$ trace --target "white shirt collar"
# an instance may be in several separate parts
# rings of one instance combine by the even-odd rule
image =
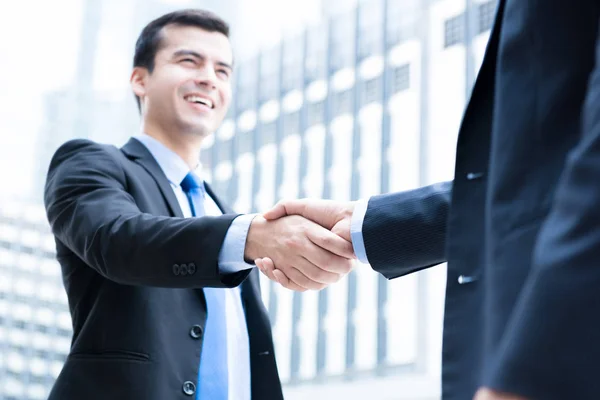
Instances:
[[[179,187],[181,182],[190,171],[189,167],[181,157],[166,146],[161,142],[147,134],[143,133],[134,136],[134,138],[140,141],[149,151],[155,159],[165,174],[170,183]],[[193,172],[202,179],[202,166],[199,161]]]

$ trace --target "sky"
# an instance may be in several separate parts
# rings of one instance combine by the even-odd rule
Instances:
[[[41,104],[43,93],[68,84],[73,75],[74,69],[81,10],[80,0],[30,1],[0,1],[0,189],[0,197],[21,198],[26,197],[30,188],[30,180],[33,173],[34,163],[32,150],[41,121]]]

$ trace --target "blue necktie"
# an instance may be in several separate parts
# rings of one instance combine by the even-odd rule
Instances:
[[[207,306],[207,319],[204,334],[198,380],[197,400],[228,400],[227,336],[225,310],[225,290],[216,288],[203,288]],[[204,200],[205,196],[204,183],[191,171],[180,184],[189,201],[193,216],[199,217],[204,215]]]

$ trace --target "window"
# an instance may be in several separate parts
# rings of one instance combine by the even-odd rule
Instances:
[[[259,87],[261,104],[262,103],[277,97],[279,77],[279,69],[280,61],[279,48],[265,52],[260,58],[260,85]]]
[[[337,117],[337,115],[341,115],[345,113],[352,113],[352,99],[353,89],[347,89],[343,91],[334,94],[334,113]]]
[[[283,124],[283,136],[288,136],[294,134],[299,133],[300,129],[300,111],[295,111],[295,112],[284,114],[283,119],[284,117]]]
[[[17,329],[25,330],[25,325],[26,325],[25,321],[19,320],[15,320],[13,323],[13,327]]]
[[[29,384],[42,384],[49,380],[48,377],[44,376],[31,376],[30,374],[29,379]]]
[[[478,33],[480,34],[490,30],[494,21],[496,5],[496,0],[490,0],[485,2],[478,5]]]
[[[226,162],[231,160],[231,149],[232,143],[230,138],[229,140],[223,141],[217,141],[216,146],[217,144],[218,163]]]
[[[309,81],[316,80],[325,76],[326,74],[326,61],[327,53],[326,55],[327,31],[325,25],[319,25],[308,30],[307,45],[307,51],[305,63],[306,67],[306,74]]]
[[[415,37],[418,33],[421,20],[420,12],[422,0],[388,0],[386,13],[387,23],[387,46],[391,47],[408,39]]]
[[[278,94],[278,86],[279,76],[275,73],[271,73],[269,74],[262,74],[261,79],[260,91],[260,95],[261,103],[264,103],[268,101],[279,97]]]
[[[234,98],[238,101],[237,105],[240,110],[254,109],[257,103],[256,94],[257,69],[258,65],[257,60],[252,60],[240,66],[238,83],[236,89],[236,93]]]
[[[302,74],[301,65],[299,65],[300,61],[297,61],[297,64],[284,66],[282,81],[282,91],[287,92],[294,89],[298,89],[302,87]]]
[[[265,124],[260,128],[261,130],[261,146],[269,144],[275,143],[277,139],[277,129],[276,122],[270,122]]]
[[[213,167],[212,156],[212,147],[210,148],[206,148],[201,150],[201,160],[204,168],[210,169]]]
[[[410,64],[405,64],[400,66],[395,67],[393,71],[393,94],[408,89],[410,85]]]
[[[464,14],[460,14],[445,21],[444,24],[444,30],[445,34],[444,41],[444,48],[447,48],[463,42],[464,40]]]
[[[331,58],[331,67],[333,71],[349,66],[353,65],[355,31],[354,30],[354,12],[353,12],[337,16],[332,22],[332,26],[331,33],[332,33],[330,54]]]
[[[377,101],[381,100],[381,78],[377,77],[366,81],[363,83],[361,93],[361,103],[364,105]]]
[[[309,126],[325,122],[324,121],[324,100],[318,102],[309,104],[308,107],[308,122]]]
[[[382,20],[383,14],[382,5],[382,1],[373,1],[366,3],[359,4],[359,12],[358,57],[362,59],[374,54],[378,54],[381,52],[382,36]]]
[[[238,148],[237,155],[247,153],[253,153],[253,143],[254,131],[249,131],[240,133],[237,137],[238,143],[237,142]]]
[[[302,67],[304,43],[303,36],[300,36],[284,42],[283,47],[283,64],[282,79],[283,91],[286,92],[290,90],[302,87]]]

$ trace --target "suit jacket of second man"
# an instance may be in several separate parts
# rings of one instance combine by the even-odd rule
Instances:
[[[363,236],[368,259],[372,266],[390,279],[448,260],[443,347],[443,400],[470,400],[480,384],[508,392],[543,400],[597,399],[600,389],[596,366],[600,357],[600,321],[597,317],[600,306],[600,89],[599,35],[600,3],[594,0],[571,2],[558,1],[500,0],[488,47],[459,132],[454,181],[407,192],[377,196],[370,200],[363,224]]]

